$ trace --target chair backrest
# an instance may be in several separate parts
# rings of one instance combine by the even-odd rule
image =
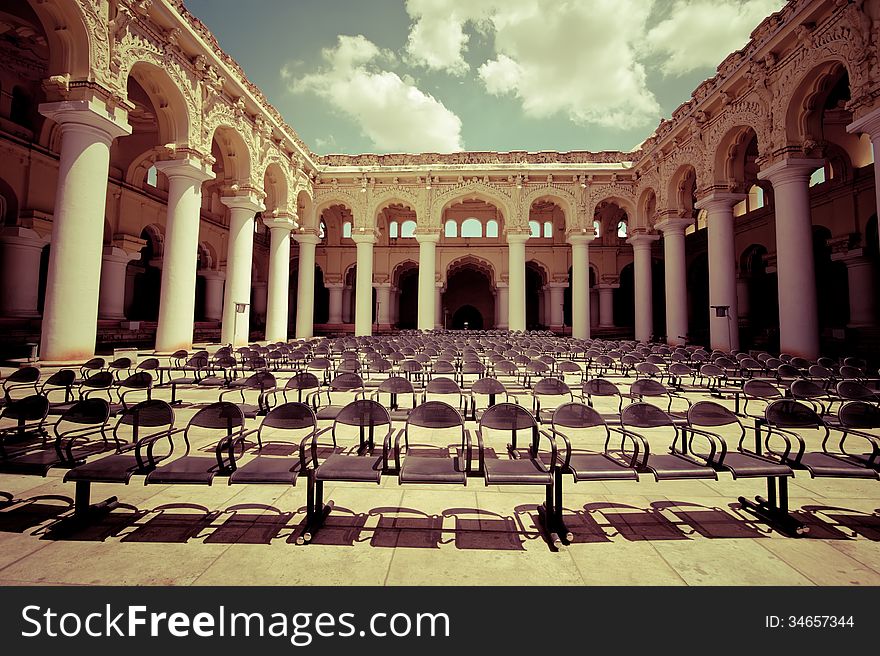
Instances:
[[[837,395],[843,399],[850,400],[859,400],[866,401],[868,400],[876,402],[878,398],[875,392],[871,390],[866,386],[858,382],[851,380],[842,380],[837,383],[836,388]]]
[[[790,389],[792,397],[796,399],[808,399],[826,396],[826,392],[823,388],[812,381],[804,379],[799,379],[792,382]]]
[[[548,377],[540,380],[533,386],[532,390],[533,396],[559,396],[566,395],[571,396],[571,391],[569,386],[563,381],[557,378]]]
[[[749,380],[744,383],[743,391],[747,397],[757,398],[767,400],[781,398],[783,393],[774,385],[768,381],[764,380]]]
[[[150,371],[158,369],[160,365],[160,362],[158,358],[147,358],[138,364],[137,370]]]
[[[425,394],[449,395],[452,394],[461,394],[461,390],[458,384],[452,379],[445,377],[437,377],[439,378],[434,378],[425,385]]]
[[[4,388],[8,384],[25,384],[36,383],[41,378],[41,371],[38,367],[30,366],[26,366],[13,371],[4,381]]]
[[[624,407],[621,413],[621,425],[625,427],[646,428],[653,428],[665,426],[674,426],[673,422],[670,416],[661,409],[654,405],[642,402],[637,402]]]
[[[713,401],[699,401],[691,406],[688,410],[687,415],[689,425],[704,427],[712,427],[727,426],[735,423],[739,425],[739,421],[735,414],[727,408]]]
[[[363,379],[358,375],[354,373],[342,373],[333,378],[329,385],[330,389],[334,391],[348,391],[362,388],[364,385]]]
[[[118,384],[119,386],[128,389],[148,389],[152,387],[153,379],[152,375],[145,371],[141,371],[131,374]]]
[[[838,419],[841,427],[848,429],[859,429],[864,430],[880,428],[880,407],[874,404],[868,403],[864,401],[852,401],[842,405],[838,413]]]
[[[250,389],[258,389],[262,391],[273,388],[277,386],[277,381],[274,375],[267,371],[260,371],[248,377],[243,383],[243,387]]]
[[[406,424],[407,430],[411,426],[430,429],[438,429],[459,428],[464,431],[464,420],[462,416],[453,406],[441,401],[428,401],[413,409],[407,416]]]
[[[415,392],[411,381],[403,377],[397,376],[392,376],[382,381],[377,388],[379,392],[391,394],[411,394]]]
[[[69,431],[89,426],[102,426],[106,424],[110,415],[110,406],[107,400],[100,398],[88,398],[76,402],[63,413],[54,427],[55,435],[61,435]]]
[[[482,378],[475,381],[471,384],[469,389],[472,394],[487,395],[496,395],[506,393],[506,388],[501,382],[494,378]]]
[[[620,396],[620,391],[616,384],[603,378],[595,378],[585,382],[582,389],[585,394],[589,396]]]
[[[811,428],[821,426],[823,423],[816,412],[809,406],[796,400],[782,399],[769,404],[765,410],[765,420],[769,425],[784,428]]]
[[[272,428],[280,430],[292,430],[313,429],[318,425],[314,413],[308,405],[298,402],[289,402],[278,405],[267,413],[261,424],[260,431],[266,428]]]
[[[109,363],[108,367],[112,369],[129,369],[133,364],[131,359],[127,357],[122,357],[115,359]]]
[[[96,390],[107,389],[111,387],[114,381],[114,378],[112,373],[108,371],[100,371],[85,379],[82,383],[82,387]]]
[[[606,422],[596,410],[582,403],[575,402],[571,402],[559,406],[554,412],[552,416],[552,424],[554,428],[568,428],[573,429],[594,427],[597,426],[605,426]]]
[[[71,369],[61,369],[50,376],[44,381],[43,388],[52,386],[59,387],[68,387],[74,384],[76,377],[76,372]]]
[[[33,394],[22,398],[11,401],[3,408],[0,414],[3,418],[12,419],[23,422],[43,421],[47,418],[49,407],[49,402],[47,397],[39,394]]]
[[[849,365],[842,365],[839,370],[839,376],[843,379],[861,379],[865,378],[865,374],[862,369]]]
[[[197,428],[213,430],[225,430],[227,434],[231,434],[234,430],[244,427],[244,416],[241,409],[235,404],[229,402],[219,401],[199,410],[190,420],[187,427],[187,432],[192,428]]]
[[[479,421],[479,429],[484,436],[491,434],[508,436],[510,440],[509,444],[513,449],[517,449],[517,438],[525,431],[528,436],[529,446],[532,456],[537,456],[539,435],[537,421],[527,409],[515,404],[506,402],[494,405],[485,410]]]
[[[653,379],[640,379],[633,382],[630,388],[630,395],[641,397],[647,396],[651,397],[668,396],[670,391],[664,385]]]
[[[143,401],[122,410],[118,417],[117,428],[124,426],[143,428],[169,428],[173,426],[175,421],[175,414],[170,404],[162,400],[153,399]]]

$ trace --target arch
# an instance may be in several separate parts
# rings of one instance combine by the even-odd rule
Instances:
[[[157,224],[148,224],[142,229],[141,236],[142,239],[148,239],[151,244],[153,257],[158,258],[162,258],[164,253],[164,232],[161,226]]]
[[[560,187],[547,185],[538,187],[529,191],[522,200],[522,205],[530,210],[534,203],[540,201],[545,200],[550,201],[559,206],[564,215],[566,232],[583,226],[577,225],[577,211],[576,213],[577,202],[573,194],[566,190]]]
[[[463,238],[483,238],[483,225],[478,218],[469,217],[463,220],[460,227],[460,236]]]
[[[217,161],[214,166],[214,171],[217,175],[216,183],[237,184],[241,186],[251,186],[252,155],[245,140],[235,126],[224,123],[216,127],[212,136],[212,153]]]
[[[438,228],[442,224],[443,212],[454,204],[465,200],[478,199],[491,204],[497,208],[508,227],[514,227],[516,218],[511,210],[512,200],[508,193],[497,187],[486,183],[473,181],[465,184],[456,186],[440,193],[434,198],[433,204],[434,210],[432,217],[431,225]]]
[[[657,209],[657,195],[653,187],[648,187],[643,189],[639,197],[635,219],[636,223],[641,226],[649,226],[653,225],[655,216]]]
[[[296,206],[297,223],[305,229],[314,231],[318,229],[319,225],[319,217],[315,211],[313,198],[309,190],[304,188],[299,188],[296,192],[295,198]]]
[[[694,212],[695,194],[697,186],[697,173],[695,167],[689,163],[679,165],[670,179],[668,184],[667,199],[667,209],[676,210],[679,216],[691,218]]]
[[[497,284],[494,265],[488,260],[471,254],[468,254],[452,261],[448,264],[445,270],[444,277],[446,280],[456,271],[462,268],[467,267],[475,268],[481,271],[487,275],[490,282],[490,286],[494,287]]]
[[[541,275],[542,285],[546,285],[551,281],[550,268],[543,262],[534,258],[532,258],[526,261],[526,267],[531,266]]]
[[[596,194],[595,198],[591,199],[590,208],[588,215],[591,219],[595,216],[596,210],[603,203],[608,204],[612,203],[624,210],[631,219],[637,217],[636,210],[636,203],[631,191],[622,189],[618,186],[613,189],[605,188]]]
[[[410,190],[400,187],[396,187],[392,189],[386,189],[373,196],[370,200],[372,209],[368,214],[373,217],[374,227],[377,226],[381,214],[389,205],[400,205],[416,213],[416,219],[417,223],[421,223],[420,219],[425,219],[421,216],[419,199]]]
[[[712,152],[713,161],[712,176],[716,185],[726,185],[733,189],[744,190],[746,183],[754,177],[747,169],[748,150],[754,140],[758,152],[760,152],[760,141],[753,125],[743,124],[738,124],[728,128],[717,144]]]
[[[190,142],[191,123],[187,100],[181,91],[187,87],[173,80],[169,72],[173,67],[169,68],[167,63],[161,65],[141,59],[133,61],[123,80],[133,79],[144,91],[153,105],[159,130],[159,139],[161,144],[171,144],[186,145]]]
[[[285,212],[289,210],[288,191],[288,177],[280,164],[276,161],[272,161],[266,166],[263,177],[264,181],[263,186],[263,190],[266,195],[264,203],[267,212]]]
[[[105,44],[92,44],[90,26],[98,26],[102,19],[97,8],[89,4],[77,3],[51,3],[40,0],[29,0],[29,5],[42,23],[49,46],[49,67],[48,74],[50,78],[74,80],[90,80],[92,70],[103,71],[109,70],[109,52]],[[65,29],[57,29],[61,25]]]
[[[198,246],[198,269],[214,269],[219,263],[215,249],[208,241],[201,241]]]
[[[492,273],[479,260],[462,258],[457,264],[449,269],[442,306],[444,311],[442,317],[437,320],[444,326],[463,328],[463,322],[467,320],[471,324],[468,328],[475,328],[472,322],[479,316],[485,328],[495,324],[496,306],[492,290]],[[468,318],[459,317],[460,325],[452,323],[460,309],[467,306],[473,307],[475,312],[471,311]]]
[[[15,225],[18,223],[19,211],[19,203],[17,195],[13,189],[4,179],[0,178],[0,225]]]
[[[793,87],[785,113],[784,131],[787,143],[795,145],[803,144],[808,145],[821,141],[824,135],[823,116],[824,105],[829,93],[837,82],[845,75],[850,85],[852,80],[847,62],[833,54],[810,68]]]

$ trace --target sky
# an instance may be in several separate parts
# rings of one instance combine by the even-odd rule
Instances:
[[[225,51],[232,56],[313,151],[319,154],[536,150],[634,150],[714,70],[729,53],[742,47],[761,20],[784,5],[784,0],[248,0],[185,0],[186,7],[210,28]]]

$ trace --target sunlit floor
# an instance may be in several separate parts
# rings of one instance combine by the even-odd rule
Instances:
[[[807,537],[787,538],[739,509],[737,498],[764,494],[764,480],[735,480],[721,473],[718,481],[656,482],[648,475],[638,482],[573,483],[566,477],[565,520],[574,537],[572,544],[554,552],[539,530],[537,507],[543,500],[543,488],[485,486],[480,478],[469,479],[467,486],[402,486],[391,476],[379,484],[337,484],[325,487],[325,497],[335,507],[310,545],[295,544],[305,517],[306,484],[302,478],[295,487],[229,486],[219,477],[212,486],[146,485],[136,476],[128,486],[93,484],[93,501],[117,494],[122,505],[88,528],[60,535],[52,531],[53,522],[72,512],[74,485],[62,482],[64,470],[52,470],[47,478],[0,474],[0,584],[230,585],[515,585],[880,585],[880,481],[814,480],[801,471],[790,484],[790,504],[798,518],[811,528]],[[216,390],[185,391],[184,398],[200,403],[216,400]],[[181,426],[196,410],[186,406],[176,411]],[[154,396],[169,399],[171,390],[161,389]]]

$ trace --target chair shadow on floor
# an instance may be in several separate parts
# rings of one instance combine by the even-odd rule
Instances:
[[[127,543],[269,544],[280,539],[293,545],[305,527],[305,506],[287,511],[261,503],[242,503],[218,511],[194,503],[171,503],[144,510],[124,503],[94,521],[73,528],[65,527],[65,520],[73,515],[73,498],[61,495],[39,495],[24,499],[0,491],[0,543],[3,533],[30,533],[45,540],[102,542],[112,537]],[[471,507],[448,508],[433,514],[412,508],[396,506],[375,507],[363,513],[330,503],[332,509],[321,529],[312,536],[312,545],[352,546],[361,542],[377,548],[439,549],[447,544],[462,550],[524,551],[529,540],[543,540],[536,506],[529,504],[517,505],[509,515]],[[579,508],[564,508],[564,520],[573,537],[573,543],[613,543],[617,538],[629,541],[658,541],[702,539],[749,539],[770,537],[774,530],[730,502],[727,507],[706,506],[684,500],[661,500],[644,507],[624,503],[604,502],[588,503]],[[880,541],[880,509],[866,512],[842,507],[807,505],[791,513],[811,529],[802,539],[854,540]]]

